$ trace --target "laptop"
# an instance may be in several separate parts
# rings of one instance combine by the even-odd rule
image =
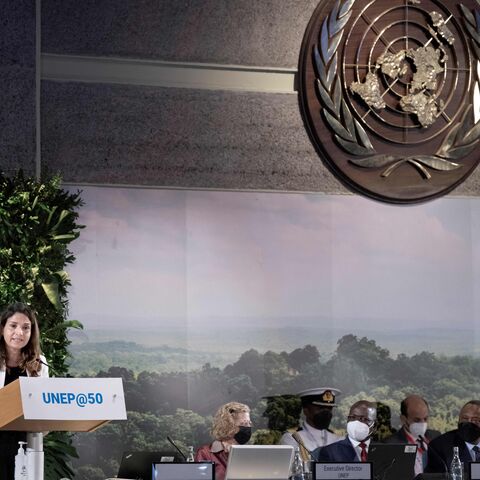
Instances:
[[[290,473],[290,468],[294,455],[294,450],[293,446],[287,445],[232,445],[230,450],[226,473],[225,480],[287,480]]]
[[[414,468],[416,455],[417,446],[410,444],[388,444],[372,443],[368,450],[367,461],[373,462],[373,475],[374,480],[412,480],[415,476]]]
[[[165,463],[154,463],[153,465],[152,480],[215,480],[215,464],[212,462],[201,462],[179,463],[172,463],[169,462]]]
[[[480,462],[470,462],[469,467],[469,476],[470,480],[480,480]]]
[[[449,480],[449,474],[448,472],[438,473],[428,473],[424,472],[419,474],[415,477],[415,480]]]
[[[179,453],[172,451],[158,451],[154,452],[141,451],[137,452],[126,452],[123,454],[119,469],[117,476],[119,478],[141,480],[152,480],[152,465],[155,463],[170,462],[179,462],[184,459],[179,458]]]

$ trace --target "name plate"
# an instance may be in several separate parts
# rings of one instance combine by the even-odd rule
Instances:
[[[24,417],[27,420],[123,420],[127,418],[122,378],[54,378],[32,377],[19,377]]]
[[[372,480],[372,462],[367,462],[358,463],[354,462],[350,463],[322,462],[315,462],[313,465],[313,480]]]
[[[153,464],[153,480],[214,480],[214,463],[210,462],[192,462],[190,463],[157,463]]]
[[[480,462],[471,462],[470,465],[470,480],[480,480]]]

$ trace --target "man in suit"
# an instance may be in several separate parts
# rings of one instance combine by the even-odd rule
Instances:
[[[464,405],[460,411],[459,415],[458,428],[437,437],[429,443],[428,454],[428,460],[425,472],[430,473],[448,473],[453,457],[453,447],[459,447],[459,452],[460,460],[464,463],[465,471],[468,472],[468,463],[474,461],[480,461],[480,400],[471,400]]]
[[[347,434],[346,438],[337,442],[316,450],[312,453],[312,457],[318,461],[323,462],[359,462],[367,461],[367,454],[371,438],[375,431],[376,425],[376,407],[374,403],[364,400],[355,403],[351,406],[347,420]]]
[[[427,401],[418,395],[410,395],[403,400],[400,405],[400,419],[402,426],[400,430],[385,440],[386,443],[393,443],[416,444],[417,448],[415,467],[415,475],[423,473],[427,462],[427,453],[429,442],[441,434],[440,432],[428,429],[429,407]]]

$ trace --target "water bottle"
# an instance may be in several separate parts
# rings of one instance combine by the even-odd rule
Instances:
[[[453,447],[453,458],[450,467],[450,479],[453,480],[463,480],[463,466],[459,456],[459,449],[457,446]]]
[[[303,467],[303,462],[300,453],[300,451],[298,445],[295,449],[294,458],[292,464],[291,471],[290,480],[305,480],[304,470]]]
[[[19,441],[19,448],[17,454],[15,458],[15,463],[14,480],[28,480],[27,456],[24,448],[25,442]]]
[[[195,461],[194,454],[194,447],[192,446],[188,446],[187,462],[191,463]]]
[[[308,461],[303,461],[303,468],[304,476],[305,480],[312,480],[313,476],[313,470],[312,463],[314,463],[310,460],[306,460]]]

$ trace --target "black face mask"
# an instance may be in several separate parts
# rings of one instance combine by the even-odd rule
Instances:
[[[460,422],[458,425],[458,433],[461,438],[466,442],[471,443],[475,443],[480,437],[480,427],[474,423],[468,422]]]
[[[317,429],[321,430],[326,429],[329,427],[333,414],[331,410],[324,409],[317,413],[313,416],[313,426]]]
[[[247,443],[250,440],[252,431],[251,427],[241,426],[240,426],[238,431],[234,436],[234,438],[238,444],[242,445]]]

